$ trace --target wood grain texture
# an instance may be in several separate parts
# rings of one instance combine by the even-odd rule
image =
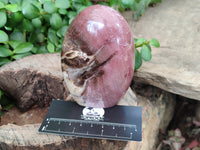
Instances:
[[[68,93],[66,89],[64,88],[63,84],[63,80],[62,76],[60,58],[60,54],[42,54],[29,56],[24,58],[8,64],[0,68],[0,88],[17,101],[17,105],[21,111],[25,111],[34,106],[44,107],[49,105],[49,104],[53,98],[58,99],[65,99]]]

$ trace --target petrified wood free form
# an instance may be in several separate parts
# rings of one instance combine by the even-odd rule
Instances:
[[[135,56],[134,49],[134,40],[129,26],[125,19],[115,9],[102,5],[94,5],[85,9],[78,14],[72,22],[69,27],[64,38],[61,56],[62,58],[62,69],[64,76],[65,83],[70,93],[70,94],[77,103],[84,106],[103,108],[111,107],[117,104],[121,97],[124,95],[131,83],[134,71]]]

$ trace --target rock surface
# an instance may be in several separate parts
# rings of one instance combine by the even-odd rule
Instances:
[[[9,124],[0,126],[0,149],[4,149],[8,150],[15,149],[50,149],[69,149],[73,150],[82,149],[90,149],[94,150],[99,149],[104,149],[109,150],[113,149],[120,150],[154,150],[156,146],[157,142],[158,135],[159,129],[165,130],[172,117],[175,103],[175,97],[174,95],[151,86],[144,86],[143,85],[141,89],[139,85],[134,88],[137,94],[137,99],[130,88],[119,104],[122,105],[132,105],[136,106],[138,101],[138,105],[143,107],[142,130],[143,128],[142,138],[142,142],[125,142],[119,141],[101,140],[80,138],[76,138],[60,136],[52,135],[40,134],[36,131],[39,129],[40,124],[36,124],[31,121],[27,123],[34,123],[32,124],[27,124],[23,125],[19,123],[17,123],[21,125],[17,125]],[[60,55],[56,54],[42,54],[38,55],[41,59],[54,60],[60,60]],[[54,85],[59,85],[61,80],[63,80],[59,69],[56,71],[52,71],[55,76],[53,76],[59,80],[54,81]],[[43,63],[43,67],[48,69],[49,72],[43,72],[43,76],[48,76],[52,68],[47,68],[48,64]],[[29,56],[28,59],[25,59],[28,63],[31,58],[37,56]],[[24,113],[23,112],[19,118],[27,118],[22,115],[26,114]],[[39,113],[35,113],[25,113],[31,115],[30,114],[36,115]],[[11,65],[17,62],[12,62],[14,63],[8,65],[12,68]],[[58,95],[63,91],[59,90]],[[47,94],[48,90],[43,92]],[[25,66],[21,66],[21,69]],[[42,76],[38,79],[42,78],[44,77]],[[46,111],[45,107],[43,111]],[[34,70],[37,72],[37,69]]]
[[[174,93],[190,98],[200,100],[200,57],[200,46],[199,42],[200,36],[200,0],[196,0],[192,2],[187,0],[163,0],[163,2],[155,6],[157,7],[149,7],[139,21],[133,21],[132,12],[125,12],[123,15],[128,22],[134,34],[134,37],[138,38],[143,37],[149,40],[152,38],[155,38],[159,40],[161,47],[159,48],[153,48],[152,53],[152,61],[143,63],[142,67],[135,73],[134,78],[135,81],[140,82],[147,83],[158,87],[170,92]]]
[[[165,131],[167,127],[173,116],[176,100],[176,96],[172,94],[155,87],[147,85],[138,85],[134,87],[138,101],[138,106],[142,106],[143,110],[141,111],[143,111],[142,116],[143,114],[142,122],[143,138],[141,143],[137,143],[133,142],[129,143],[131,148],[129,149],[134,150],[155,150],[158,143],[158,138],[159,130]]]

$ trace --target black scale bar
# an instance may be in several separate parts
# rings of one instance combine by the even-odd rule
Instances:
[[[104,139],[118,140],[129,141],[141,141],[141,116],[142,118],[141,111],[141,107],[127,106],[117,106],[110,108],[105,109],[104,119],[99,121],[85,120],[81,119],[82,111],[84,107],[80,106],[73,102],[53,100],[48,112],[38,132],[45,133],[49,133],[63,135],[79,137],[91,138]]]

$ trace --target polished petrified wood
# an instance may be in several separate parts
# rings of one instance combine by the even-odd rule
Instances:
[[[64,39],[62,51],[62,67],[65,83],[70,93],[70,95],[78,104],[91,107],[110,107],[116,105],[120,99],[126,92],[131,82],[134,70],[134,41],[129,26],[123,17],[116,11],[110,7],[99,5],[95,5],[87,8],[77,15],[77,16],[70,25]]]

